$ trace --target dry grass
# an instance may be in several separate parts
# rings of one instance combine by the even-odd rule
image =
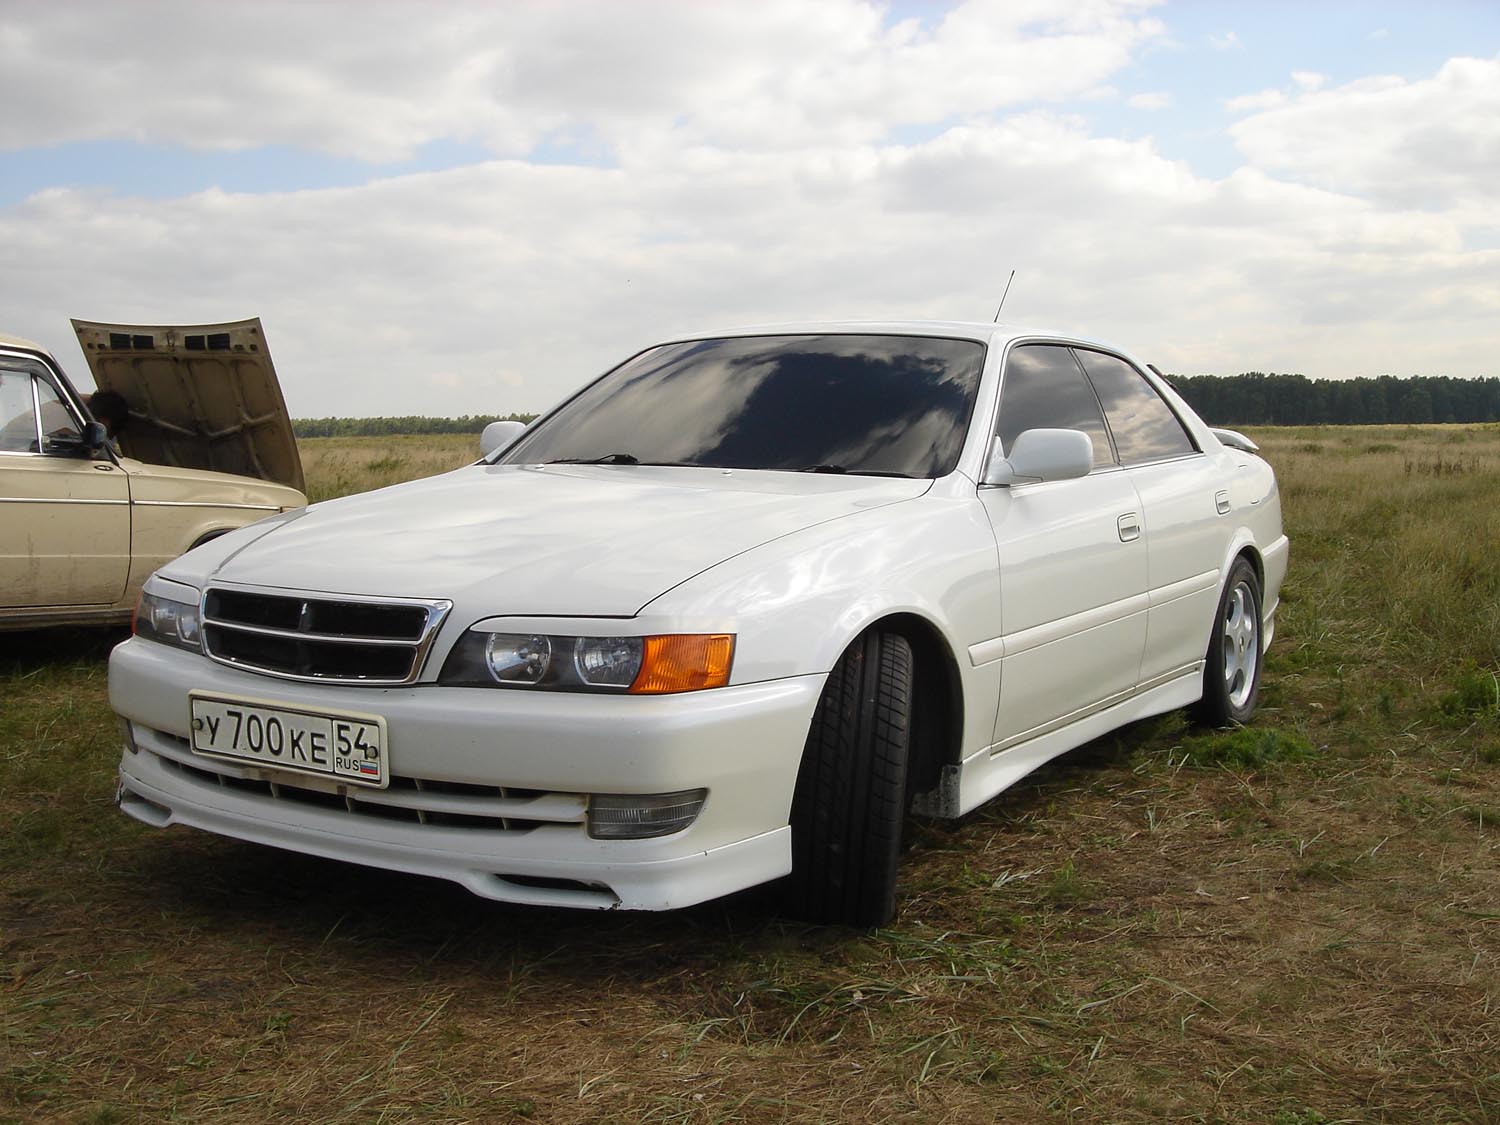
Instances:
[[[71,632],[9,638],[0,674],[0,1120],[728,1122],[815,1121],[1247,1120],[1291,1124],[1349,1120],[1493,1121],[1500,1118],[1500,754],[1494,498],[1500,485],[1500,428],[1430,427],[1257,431],[1283,480],[1294,561],[1260,717],[1249,731],[1204,735],[1170,715],[1083,748],[959,823],[914,824],[896,925],[871,934],[782,924],[755,893],[666,916],[580,914],[488,904],[446,885],[300,857],[180,830],[151,832],[110,808],[115,732],[104,701],[103,659],[112,638]],[[324,439],[305,443],[314,495],[345,489],[363,474],[448,468],[471,458],[464,442]]]
[[[454,469],[475,461],[479,454],[479,436],[470,434],[445,435],[397,435],[374,438],[305,438],[299,442],[307,483],[307,494],[312,502],[377,488]]]

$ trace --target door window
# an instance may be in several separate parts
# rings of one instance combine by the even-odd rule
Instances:
[[[44,379],[37,379],[36,386],[44,452],[46,443],[55,438],[69,439],[75,442],[82,437],[78,423],[52,384]]]
[[[1163,399],[1138,371],[1118,357],[1080,349],[1075,353],[1083,365],[1102,403],[1121,463],[1127,466],[1184,456],[1196,452],[1196,448],[1182,424]]]
[[[39,449],[30,374],[24,371],[0,370],[0,452],[34,452]]]
[[[1114,458],[1099,402],[1069,348],[1053,345],[1025,345],[1012,349],[1007,357],[996,432],[1007,454],[1017,437],[1027,430],[1038,428],[1061,428],[1082,430],[1093,442],[1094,467],[1113,465]]]

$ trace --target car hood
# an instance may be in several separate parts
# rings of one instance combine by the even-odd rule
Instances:
[[[292,488],[270,481],[247,480],[244,476],[141,462],[135,459],[122,457],[119,464],[129,477],[132,500],[136,502],[258,508],[277,511],[306,505],[306,496]]]
[[[315,505],[285,518],[248,542],[225,537],[230,549],[207,574],[190,578],[349,594],[452,599],[460,611],[475,616],[631,616],[666,590],[727,558],[814,524],[920,496],[930,487],[930,481],[662,467],[474,465],[445,475]],[[196,551],[181,561],[184,569],[195,561]]]
[[[291,423],[259,318],[233,323],[192,326],[135,326],[73,320],[72,324],[97,387],[123,395],[130,408],[130,423],[118,437],[122,453],[143,462],[262,478],[304,491],[303,471]]]

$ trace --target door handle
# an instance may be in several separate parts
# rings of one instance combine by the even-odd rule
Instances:
[[[1215,503],[1218,514],[1225,515],[1229,513],[1231,509],[1231,505],[1228,492],[1227,490],[1221,490],[1215,493]]]
[[[1132,512],[1118,516],[1117,525],[1119,537],[1122,542],[1130,542],[1139,538],[1141,533],[1139,517],[1137,513]]]

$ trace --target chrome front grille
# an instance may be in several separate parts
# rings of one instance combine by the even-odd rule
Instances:
[[[206,655],[221,663],[283,678],[345,684],[384,685],[411,683],[416,679],[435,634],[452,604],[445,600],[402,599],[308,593],[215,585],[205,591],[202,610],[203,639]]]

